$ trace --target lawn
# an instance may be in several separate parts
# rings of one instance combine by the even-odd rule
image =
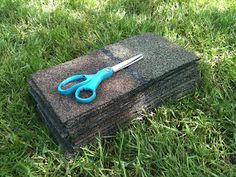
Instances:
[[[236,1],[230,0],[197,0],[193,1],[185,0],[176,1],[172,0],[54,0],[1,0],[0,5],[0,176],[121,176],[236,176],[236,16]],[[166,104],[152,112],[145,113],[142,121],[138,120],[132,122],[129,126],[122,129],[113,137],[98,137],[96,142],[85,147],[73,158],[65,157],[62,150],[54,140],[40,119],[35,108],[35,104],[28,92],[29,87],[27,80],[31,74],[39,70],[48,68],[88,53],[91,51],[142,32],[154,32],[162,36],[194,53],[201,58],[200,65],[202,84],[197,90],[178,101]]]

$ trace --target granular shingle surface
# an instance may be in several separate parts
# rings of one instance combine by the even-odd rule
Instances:
[[[38,104],[39,110],[44,120],[49,128],[56,137],[59,142],[66,150],[70,151],[94,140],[96,133],[100,132],[105,135],[116,132],[117,127],[125,124],[134,116],[144,108],[154,108],[169,99],[176,99],[194,89],[199,82],[199,73],[197,67],[197,63],[198,57],[175,45],[163,38],[151,33],[145,33],[140,35],[129,38],[103,48],[90,54],[59,65],[52,68],[35,73],[29,81],[31,88],[31,93]],[[95,101],[89,104],[81,104],[77,103],[73,95],[67,96],[60,95],[57,89],[58,84],[69,76],[77,74],[92,74],[103,68],[114,65],[139,53],[144,54],[144,59],[125,69],[117,73],[109,79],[102,82],[97,91],[97,97]]]

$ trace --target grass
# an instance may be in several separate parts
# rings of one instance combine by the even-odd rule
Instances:
[[[181,1],[147,0],[143,1],[135,0],[60,0],[56,1],[48,0],[35,1],[31,0],[1,0],[0,5],[0,176],[182,176],[236,176],[236,37],[236,3],[231,0],[215,0],[211,1],[203,0],[193,1],[185,0]],[[99,138],[95,143],[87,146],[74,158],[66,158],[41,121],[35,109],[35,105],[28,92],[27,80],[33,72],[43,69],[48,68],[88,53],[93,50],[137,34],[149,31],[154,32],[167,38],[199,56],[201,58],[200,67],[202,73],[203,85],[193,93],[176,102],[164,105],[152,113],[145,113],[143,121],[133,121],[130,126],[120,130],[115,136]]]

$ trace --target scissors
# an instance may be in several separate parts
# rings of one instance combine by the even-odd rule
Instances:
[[[99,85],[103,80],[107,79],[113,75],[113,73],[115,73],[133,64],[142,59],[143,59],[143,56],[144,55],[140,54],[111,67],[107,67],[98,71],[96,74],[84,75],[76,75],[69,77],[60,83],[58,87],[58,90],[62,95],[66,95],[70,94],[75,93],[75,97],[78,102],[81,103],[89,103],[96,99],[96,90]],[[92,93],[91,94],[90,96],[86,98],[82,98],[80,95],[81,91],[82,92],[85,91]],[[73,82],[79,82],[70,87],[66,89],[62,88]]]

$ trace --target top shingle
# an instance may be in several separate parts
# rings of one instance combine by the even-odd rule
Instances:
[[[140,35],[132,37],[111,45],[87,55],[62,64],[46,70],[40,71],[32,75],[31,83],[33,83],[37,87],[41,94],[51,107],[55,114],[62,123],[72,120],[76,117],[79,117],[89,111],[93,111],[111,103],[112,102],[129,93],[139,87],[143,87],[148,82],[160,78],[165,74],[173,70],[177,70],[181,67],[199,59],[194,55],[168,41],[167,40],[152,33],[145,33]],[[117,73],[109,79],[102,83],[97,90],[97,96],[96,100],[89,104],[81,104],[77,103],[73,95],[67,96],[60,95],[57,89],[58,84],[69,76],[77,74],[92,74],[105,67],[113,65],[129,58],[139,53],[143,53],[144,59],[126,69],[123,70]]]

